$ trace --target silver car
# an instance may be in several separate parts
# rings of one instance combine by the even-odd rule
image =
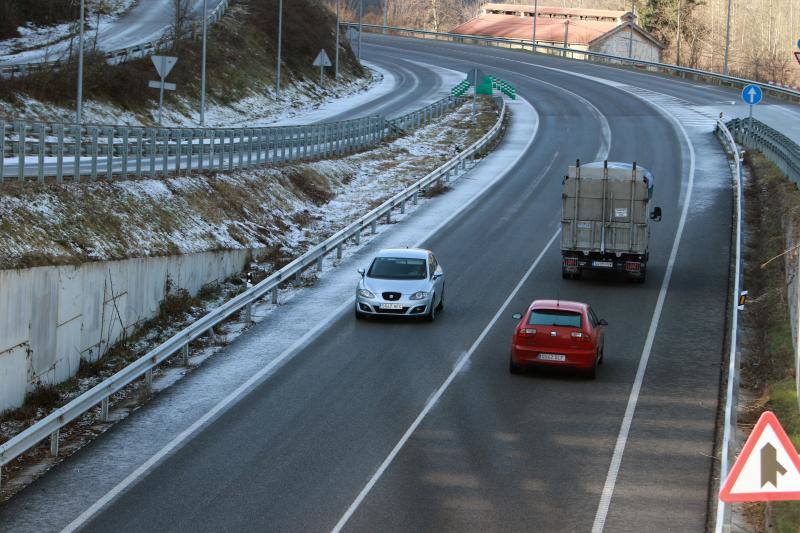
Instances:
[[[355,308],[356,318],[361,319],[367,316],[411,316],[424,317],[431,321],[435,320],[437,311],[443,310],[444,304],[445,279],[443,270],[431,251],[423,249],[385,249],[378,253],[367,270],[359,269],[361,279],[357,286]]]

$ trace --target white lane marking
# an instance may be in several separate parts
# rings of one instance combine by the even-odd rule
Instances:
[[[683,233],[693,192],[695,169],[695,153],[693,145],[685,128],[678,120],[657,104],[642,98],[646,102],[655,107],[666,117],[673,122],[683,135],[689,150],[690,158],[689,180],[680,219],[656,305],[638,367],[634,384],[630,394],[621,426],[618,436],[592,528],[592,533],[602,533],[609,510],[621,464],[647,365],[649,360],[654,339],[659,323]]]
[[[188,428],[182,432],[65,527],[60,533],[73,533],[84,525],[105,506],[148,472],[163,459],[183,444],[216,416],[258,384],[263,379],[296,354],[310,339],[332,323],[344,312],[354,304],[352,298],[335,310],[328,320],[318,325],[285,350],[281,354],[221,401]],[[528,106],[533,124],[533,133],[517,156],[506,164],[505,170],[500,172],[474,195],[421,239],[413,247],[418,247],[481,199],[489,189],[503,179],[527,153],[538,134],[539,119],[534,107],[525,98],[520,98],[520,105],[524,104]]]
[[[451,384],[455,377],[469,360],[474,352],[491,330],[533,272],[560,233],[560,228],[554,234],[490,321],[469,349],[457,362],[449,376],[429,399],[422,410],[375,472],[332,530],[331,533],[339,533],[349,520],[372,489],[388,468],[415,431]]]

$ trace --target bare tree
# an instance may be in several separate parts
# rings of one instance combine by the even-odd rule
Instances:
[[[171,31],[172,43],[173,48],[177,46],[179,41],[185,37],[189,32],[191,24],[190,15],[191,7],[192,3],[191,0],[172,0],[173,14],[173,19]]]

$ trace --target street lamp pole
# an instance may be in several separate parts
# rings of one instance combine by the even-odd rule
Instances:
[[[388,22],[388,0],[384,0],[384,13],[383,30],[383,34],[386,34],[387,30]]]
[[[336,34],[335,57],[335,79],[339,79],[339,57],[340,35],[340,0],[336,0]]]
[[[84,47],[84,0],[81,0],[80,5],[80,12],[79,47],[78,70],[77,102],[76,117],[76,124],[80,125],[82,122],[82,110],[83,88]]]
[[[538,11],[538,0],[535,0],[534,5],[533,21],[532,40],[532,52],[535,52],[536,48],[535,46],[536,42],[537,25]]]
[[[358,51],[357,58],[360,64],[361,58],[362,32],[363,7],[363,0],[359,0],[359,21],[358,25],[359,29],[358,40]]]
[[[283,0],[279,0],[278,27],[277,61],[276,76],[276,98],[280,96],[281,76],[281,66],[282,44],[282,32]]]
[[[205,127],[206,88],[206,69],[207,47],[207,20],[208,16],[207,11],[207,0],[204,0],[203,4],[202,43],[202,54],[201,77],[201,90],[200,113],[200,126]]]
[[[731,0],[728,0],[727,12],[726,33],[725,50],[724,55],[723,74],[727,75],[728,73],[729,50],[730,42],[731,16],[732,10],[732,4]]]
[[[631,0],[631,18],[630,22],[631,24],[630,28],[629,41],[628,54],[628,58],[632,58],[633,46],[633,28],[635,8],[635,0]]]

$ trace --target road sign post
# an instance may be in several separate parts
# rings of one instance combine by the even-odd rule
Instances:
[[[159,89],[159,105],[157,122],[161,125],[162,121],[164,90],[176,90],[176,85],[171,83],[166,83],[165,79],[176,63],[178,58],[169,56],[151,56],[152,61],[160,77],[160,81],[151,81],[148,87]]]
[[[747,133],[749,134],[752,128],[753,106],[759,104],[763,98],[763,92],[759,86],[754,84],[749,84],[742,89],[742,100],[749,105],[749,114],[747,128]]]
[[[313,66],[320,68],[320,85],[324,87],[324,68],[332,66],[332,64],[325,50],[321,49],[313,62]]]

